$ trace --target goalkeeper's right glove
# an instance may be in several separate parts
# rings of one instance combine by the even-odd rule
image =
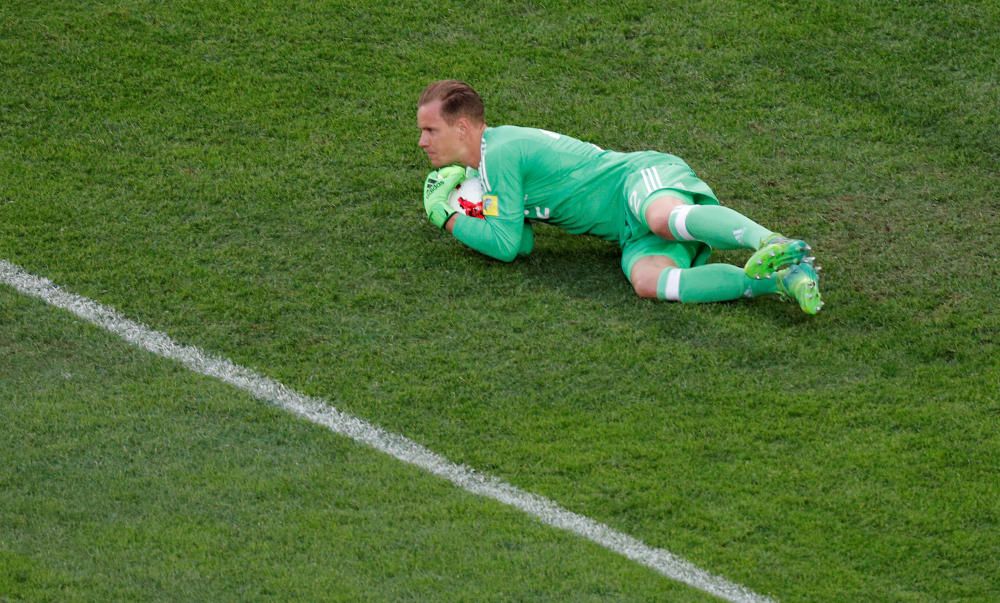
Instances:
[[[456,165],[451,165],[432,171],[426,178],[424,190],[424,206],[430,222],[439,228],[444,228],[449,218],[457,211],[449,206],[448,199],[451,192],[465,179],[466,171],[464,167]]]

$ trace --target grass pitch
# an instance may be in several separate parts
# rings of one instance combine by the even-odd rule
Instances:
[[[635,2],[588,6],[571,3],[412,4],[220,2],[43,4],[14,1],[0,9],[0,256],[195,346],[218,353],[432,448],[780,600],[990,600],[1000,597],[1000,435],[997,288],[1000,13],[989,4],[695,3],[682,9]],[[140,352],[39,303],[0,291],[0,598],[19,600],[193,599],[698,600],[704,597],[577,539],[548,529]],[[539,227],[535,254],[510,266],[479,257],[425,224],[418,197],[427,165],[416,146],[415,99],[425,83],[441,77],[465,78],[484,94],[489,122],[545,127],[619,150],[661,149],[684,157],[728,205],[779,231],[808,239],[823,266],[825,310],[814,319],[772,299],[694,307],[637,300],[621,275],[614,247]],[[744,255],[724,252],[717,260],[741,263]]]

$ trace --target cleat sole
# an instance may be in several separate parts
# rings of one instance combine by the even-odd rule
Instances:
[[[789,266],[804,263],[812,263],[816,257],[808,255],[812,248],[802,240],[791,239],[775,234],[768,238],[760,248],[748,260],[744,269],[746,275],[752,278],[769,277],[776,272]]]
[[[811,315],[817,314],[824,306],[819,289],[819,276],[810,264],[802,264],[794,265],[779,272],[778,293],[781,299],[797,301],[802,311]]]

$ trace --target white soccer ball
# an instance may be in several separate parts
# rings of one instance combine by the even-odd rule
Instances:
[[[454,189],[450,194],[448,200],[450,207],[457,212],[480,219],[484,218],[483,209],[483,191],[481,181],[475,177],[470,177],[465,180]]]

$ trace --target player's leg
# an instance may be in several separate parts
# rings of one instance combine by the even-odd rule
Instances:
[[[798,263],[808,259],[805,253],[810,249],[805,244],[780,246],[789,241],[732,210],[719,206],[713,192],[685,166],[667,165],[659,168],[644,168],[626,181],[628,237],[623,241],[622,267],[638,296],[690,303],[716,302],[774,294],[797,300],[804,311],[815,314],[822,305],[819,297],[818,277],[810,265],[804,264],[801,270],[793,270]],[[771,272],[778,271],[777,278],[762,279],[760,273],[751,275],[748,269],[725,264],[705,264],[712,247],[726,249],[749,247],[765,252]],[[664,188],[661,183],[668,181],[677,188]],[[779,270],[785,264],[793,264],[792,268]]]
[[[637,259],[632,265],[629,277],[635,291],[640,297],[687,303],[702,303],[719,302],[777,294],[784,300],[795,300],[803,311],[809,314],[816,314],[824,306],[819,289],[819,278],[810,264],[793,265],[776,273],[777,278],[763,279],[750,279],[739,267],[726,264],[709,264],[686,268],[679,267],[674,259],[665,255],[648,255]]]
[[[650,255],[638,259],[631,269],[630,280],[637,295],[641,297],[688,303],[706,303],[727,301],[763,295],[772,295],[778,293],[778,279],[757,280],[747,277],[741,268],[727,264],[710,264],[686,268],[679,267],[674,260],[667,256]]]
[[[794,299],[803,311],[809,314],[817,314],[824,304],[819,288],[819,277],[817,272],[811,264],[803,262],[775,272],[776,278],[763,280],[753,279],[753,282],[776,282],[778,286],[778,294],[785,300]]]
[[[622,267],[636,293],[640,297],[692,303],[718,302],[778,293],[779,284],[776,279],[757,280],[748,278],[741,268],[727,264],[712,264],[693,266],[701,245],[696,243],[667,241],[648,231],[643,236],[640,230],[640,236],[630,239],[623,248]]]
[[[786,266],[811,261],[811,247],[803,241],[786,237],[772,231],[730,208],[712,204],[695,204],[693,195],[682,190],[662,189],[654,192],[639,204],[638,211],[650,230],[666,240],[689,241],[701,241],[716,249],[724,250],[746,248],[756,250],[744,267],[746,275],[756,278],[768,277],[776,271]]]
[[[662,238],[670,240],[687,241],[695,240],[704,242],[716,249],[725,250],[742,248],[757,249],[764,240],[775,233],[732,209],[718,205],[695,205],[692,196],[680,191],[666,190],[659,191],[645,202],[643,209],[646,221],[652,231]]]
[[[774,233],[761,241],[756,251],[747,261],[744,268],[747,275],[756,279],[769,278],[783,267],[810,264],[816,259],[810,255],[812,248],[802,240],[788,238],[778,233]]]

